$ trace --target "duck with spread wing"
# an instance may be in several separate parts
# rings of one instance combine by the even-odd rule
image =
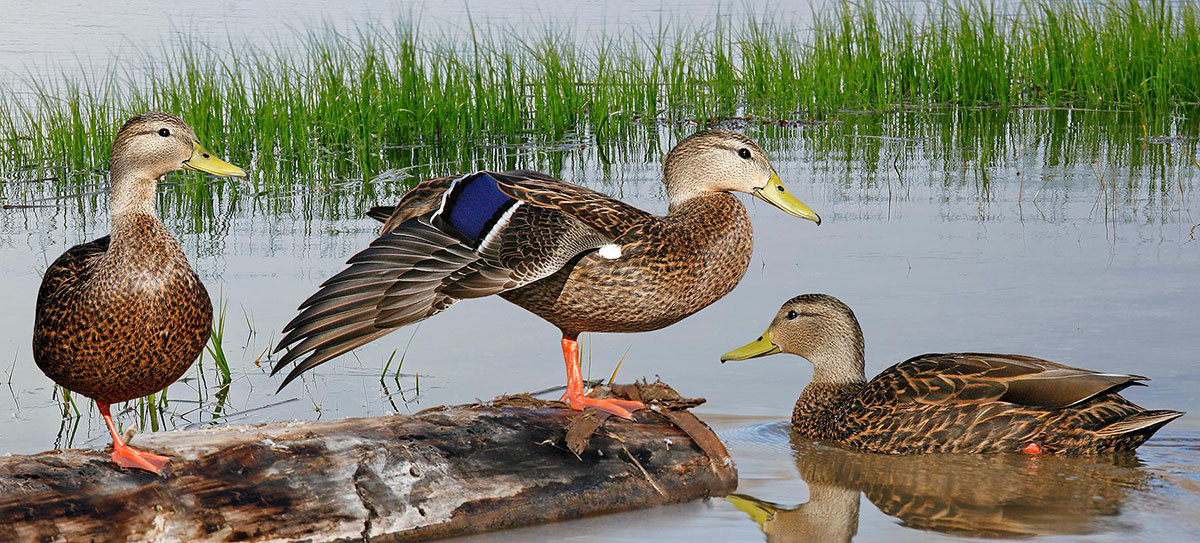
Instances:
[[[641,403],[585,397],[579,368],[577,337],[584,332],[643,332],[667,327],[722,298],[738,284],[748,267],[752,251],[752,229],[746,209],[732,192],[750,193],[795,216],[820,223],[818,215],[786,191],[764,151],[749,137],[730,131],[708,129],[686,138],[667,154],[662,171],[670,207],[666,216],[653,215],[606,195],[539,173],[525,171],[481,172],[424,181],[408,192],[395,207],[373,209],[370,215],[384,222],[382,234],[300,306],[300,313],[285,328],[277,350],[288,350],[274,365],[273,373],[297,361],[280,388],[315,366],[401,328],[441,312],[459,300],[498,295],[559,327],[569,383],[562,400],[578,411],[590,406],[627,418]]]

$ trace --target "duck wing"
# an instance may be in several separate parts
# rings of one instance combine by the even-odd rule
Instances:
[[[105,236],[89,242],[77,245],[69,249],[61,255],[49,266],[44,275],[38,294],[38,307],[41,308],[43,302],[61,293],[64,289],[68,289],[87,280],[92,275],[92,263],[107,252],[110,242],[110,236]]]
[[[47,319],[54,319],[68,310],[59,304],[80,285],[87,282],[93,274],[93,263],[107,252],[110,242],[110,236],[105,236],[90,242],[74,246],[58,257],[46,270],[38,292],[34,331],[34,346],[35,358],[41,351],[41,345],[50,338],[45,337],[46,331],[43,326]]]
[[[1028,356],[978,353],[924,354],[898,364],[884,371],[867,385],[866,396],[885,396],[901,401],[929,404],[963,404],[1000,401],[1031,407],[1060,408],[1079,404],[1106,393],[1115,393],[1131,385],[1139,385],[1148,378],[1142,376],[1104,373],[1068,366]]]
[[[349,267],[324,282],[318,291],[300,306],[300,314],[287,324],[276,351],[288,350],[273,367],[272,374],[309,353],[286,377],[280,389],[306,370],[404,326],[432,316],[461,299],[486,296],[514,289],[551,275],[582,254],[612,242],[612,232],[621,224],[631,224],[651,215],[593,191],[530,172],[481,172],[423,182],[406,194],[394,209],[377,208],[370,214],[378,219],[386,215],[383,234],[348,261]],[[611,226],[606,232],[597,228],[598,223]],[[550,196],[555,186],[565,194]],[[582,203],[588,197],[591,207]]]
[[[522,170],[505,172],[487,172],[496,182],[499,189],[509,197],[539,207],[556,210],[574,217],[610,239],[615,239],[646,220],[651,214],[599,192],[563,181],[539,172]],[[457,178],[452,176],[424,181],[405,194],[397,206],[376,206],[367,211],[367,215],[384,223],[383,231],[389,231],[407,219],[435,210],[441,203],[442,196]]]
[[[616,239],[630,230],[642,224],[653,215],[599,192],[565,182],[539,172],[515,171],[494,174],[500,189],[510,196],[535,206],[557,210],[574,217],[610,239]]]
[[[436,211],[441,204],[445,193],[462,175],[442,177],[428,180],[419,183],[403,195],[399,203],[394,206],[379,206],[371,208],[366,214],[370,217],[384,223],[382,232],[388,232],[409,219],[428,213]]]

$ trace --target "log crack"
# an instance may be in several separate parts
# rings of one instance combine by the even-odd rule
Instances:
[[[379,513],[371,498],[371,492],[366,482],[371,479],[376,478],[369,471],[367,464],[373,455],[368,455],[359,462],[352,477],[353,486],[363,508],[367,511],[367,515],[363,522],[363,529],[361,533],[363,543],[370,543],[371,539],[371,532],[374,520],[379,518]]]

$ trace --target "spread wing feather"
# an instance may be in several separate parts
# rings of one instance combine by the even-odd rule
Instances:
[[[479,258],[472,251],[453,245],[462,245],[458,239],[440,231],[424,220],[413,218],[395,231],[383,234],[368,247],[350,260],[350,266],[343,272],[327,280],[318,291],[300,306],[301,313],[284,327],[285,335],[276,350],[288,347],[288,352],[274,365],[273,374],[289,363],[311,352],[310,356],[290,372],[283,384],[287,384],[308,369],[384,335],[393,329],[435,314],[454,302],[450,299],[438,300],[437,290],[443,280]],[[389,326],[377,326],[378,321],[385,321]]]
[[[416,185],[404,195],[396,206],[384,206],[373,208],[366,213],[372,217],[384,222],[383,232],[391,231],[411,218],[435,212],[441,204],[443,195],[460,176],[447,176],[424,181]]]

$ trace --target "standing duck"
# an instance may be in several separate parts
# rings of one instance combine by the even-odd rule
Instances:
[[[642,403],[585,397],[579,368],[577,337],[583,332],[643,332],[667,327],[718,300],[735,287],[747,269],[752,251],[752,229],[746,209],[731,192],[750,193],[797,217],[820,223],[818,215],[786,191],[763,150],[747,136],[728,131],[712,130],[697,133],[680,142],[664,159],[663,174],[670,207],[667,216],[653,215],[601,193],[539,173],[526,171],[480,172],[425,181],[412,188],[394,208],[376,208],[368,214],[384,222],[381,236],[348,261],[349,267],[326,281],[300,308],[302,312],[287,325],[277,350],[288,349],[273,368],[273,373],[306,355],[289,373],[280,388],[317,365],[405,326],[428,318],[460,300],[496,294],[559,327],[569,382],[562,400],[577,411],[590,406],[628,419]]]
[[[133,449],[123,442],[111,418],[110,405],[158,392],[179,378],[196,359],[207,342],[212,323],[212,305],[206,290],[175,239],[155,214],[155,185],[169,172],[186,169],[218,176],[244,177],[246,172],[209,154],[181,118],[163,113],[147,113],[130,118],[118,131],[111,154],[110,177],[111,235],[69,249],[47,268],[38,294],[33,337],[33,356],[40,369],[55,382],[95,401],[113,438],[112,460],[121,466],[159,473],[169,458]]]
[[[802,391],[793,411],[792,426],[800,435],[813,439],[830,440],[872,452],[898,454],[942,452],[965,453],[1007,452],[1085,454],[1134,450],[1182,412],[1167,410],[1146,410],[1118,395],[1122,389],[1148,379],[1134,375],[1100,373],[1026,356],[976,353],[925,354],[894,365],[867,382],[864,373],[864,339],[859,324],[851,309],[833,296],[807,293],[785,302],[765,333],[754,342],[722,356],[721,361],[741,360],[785,352],[805,357],[815,366],[812,382]]]

